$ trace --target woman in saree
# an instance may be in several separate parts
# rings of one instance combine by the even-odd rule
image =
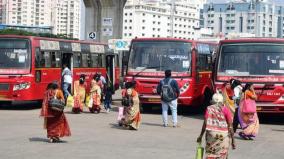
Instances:
[[[229,109],[231,113],[231,117],[233,118],[235,113],[235,101],[233,100],[234,94],[234,89],[233,87],[234,79],[231,79],[227,84],[226,82],[225,86],[222,91],[223,93],[224,101],[224,105]]]
[[[94,77],[91,82],[90,97],[90,101],[88,106],[91,113],[100,113],[101,108],[100,104],[101,106],[101,89],[98,83],[99,79],[94,76]]]
[[[213,105],[207,107],[204,121],[201,133],[197,140],[198,143],[201,143],[204,134],[206,130],[206,146],[205,150],[206,154],[206,159],[227,159],[230,142],[230,138],[232,140],[231,143],[232,148],[235,149],[235,142],[233,136],[232,123],[232,119],[231,114],[228,108],[223,105],[223,97],[221,93],[217,93],[213,95],[212,100]]]
[[[248,140],[253,140],[254,136],[255,138],[258,133],[259,129],[259,121],[258,116],[256,110],[255,100],[257,99],[257,96],[251,83],[247,83],[243,89],[244,96],[240,102],[239,111],[238,116],[239,114],[239,120],[242,130],[239,134],[243,139]],[[244,104],[245,102],[252,108],[248,108],[250,109],[245,108]]]
[[[66,118],[64,114],[64,112],[54,110],[49,107],[49,101],[55,97],[60,100],[64,101],[64,98],[63,93],[59,88],[57,83],[50,83],[47,88],[46,92],[45,92],[40,115],[45,118],[44,119],[44,128],[47,129],[47,137],[49,138],[49,142],[56,142],[60,141],[60,138],[66,136],[70,136],[71,134],[69,126]]]
[[[127,97],[131,99],[130,105],[124,107],[124,116],[121,120],[119,124],[131,130],[138,130],[141,122],[141,118],[140,109],[139,99],[138,92],[134,89],[135,85],[135,84],[131,82],[127,82],[129,83],[126,83],[126,90],[125,88],[122,92],[122,96],[124,97],[129,96]]]
[[[85,76],[83,73],[81,76],[80,74],[80,79],[76,81],[74,81],[74,104],[72,110],[73,113],[79,113],[83,111],[83,108],[86,96],[86,91]]]

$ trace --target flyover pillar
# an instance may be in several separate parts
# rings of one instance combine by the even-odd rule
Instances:
[[[126,0],[84,0],[84,3],[86,7],[85,12],[85,39],[89,39],[88,35],[89,35],[90,32],[96,32],[96,37],[95,41],[102,42],[108,42],[109,39],[120,39],[122,38],[123,14],[123,9],[126,2]]]

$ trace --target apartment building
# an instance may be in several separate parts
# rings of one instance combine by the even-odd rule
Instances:
[[[123,21],[123,38],[130,39],[137,37],[170,37],[184,39],[197,39],[196,28],[199,28],[200,8],[194,3],[190,0],[128,0],[125,6]]]
[[[79,38],[80,34],[80,0],[0,0],[0,24],[12,25],[17,26],[17,25],[22,26],[52,27],[52,33],[57,34],[65,34],[71,37],[75,38]]]
[[[204,4],[204,15],[203,13],[204,21],[204,27],[212,30],[216,34],[224,34],[225,36],[231,34],[244,34],[253,35],[257,37],[283,37],[284,27],[283,29],[284,14],[283,10],[284,6],[280,6],[276,4],[269,0],[248,0],[246,1],[232,1],[228,3],[216,4],[210,3]]]

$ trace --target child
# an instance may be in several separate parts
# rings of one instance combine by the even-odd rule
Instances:
[[[107,113],[110,112],[112,99],[112,91],[111,87],[107,87],[105,94],[104,105],[105,108]]]

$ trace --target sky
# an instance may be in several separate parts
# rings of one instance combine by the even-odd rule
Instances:
[[[210,3],[210,1],[215,3],[226,2],[230,0],[228,0],[208,0]],[[271,0],[277,3],[279,3],[284,4],[284,0]]]

